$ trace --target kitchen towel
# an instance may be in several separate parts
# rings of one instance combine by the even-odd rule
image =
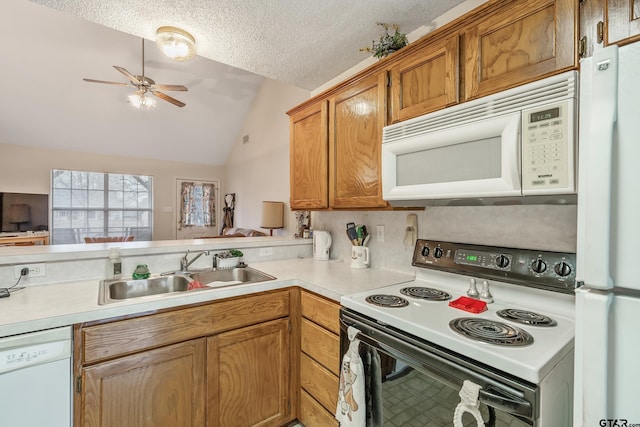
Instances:
[[[363,363],[359,353],[359,347],[360,341],[357,337],[359,330],[351,326],[347,329],[347,334],[350,342],[349,347],[342,360],[340,373],[339,394],[335,417],[340,423],[340,427],[366,427],[365,381]]]
[[[363,358],[366,379],[365,384],[365,391],[367,410],[367,419],[366,421],[367,427],[382,427],[383,423],[382,381],[381,362],[380,356],[378,352],[375,348],[369,347],[365,358]]]

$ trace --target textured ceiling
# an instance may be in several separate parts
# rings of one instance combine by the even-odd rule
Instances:
[[[358,50],[369,45],[380,33],[375,21],[398,23],[406,34],[420,26],[428,25],[445,11],[456,7],[463,0],[242,0],[137,0],[1,0],[0,15],[5,18],[0,26],[0,37],[11,42],[0,44],[0,54],[3,59],[0,69],[0,143],[29,145],[70,150],[217,165],[224,165],[233,144],[239,139],[243,124],[263,80],[267,77],[309,90],[315,89],[370,56]],[[168,93],[187,104],[183,109],[159,100],[157,108],[150,112],[135,111],[126,102],[132,88],[83,82],[83,78],[113,81],[127,81],[112,65],[122,66],[134,74],[141,74],[141,37],[146,38],[145,74],[159,83],[186,85],[190,91]],[[161,54],[153,42],[156,29],[164,25],[178,26],[192,33],[198,44],[198,57],[186,63],[172,61]],[[466,0],[465,5],[482,0]]]
[[[461,0],[309,0],[174,0],[33,0],[39,3],[121,31],[154,40],[156,28],[165,25],[177,26],[190,32],[196,38],[199,55],[217,61],[264,76],[310,90],[314,89],[367,57],[359,48],[371,46],[371,41],[380,37],[375,22],[398,23],[402,31],[408,33],[429,22],[463,1]]]

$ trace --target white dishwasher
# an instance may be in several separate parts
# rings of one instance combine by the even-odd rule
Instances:
[[[59,328],[0,338],[0,426],[5,427],[71,427],[71,405],[72,385],[71,362],[71,327]]]

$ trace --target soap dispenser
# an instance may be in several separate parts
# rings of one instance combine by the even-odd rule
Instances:
[[[120,279],[122,275],[122,264],[119,253],[118,248],[111,248],[108,258],[106,268],[106,279]]]

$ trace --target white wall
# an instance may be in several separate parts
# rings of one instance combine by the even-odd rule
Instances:
[[[289,207],[289,117],[285,112],[306,100],[311,96],[308,91],[269,79],[265,79],[258,93],[226,164],[226,172],[223,187],[224,193],[236,193],[236,204],[234,226],[261,230],[261,201],[281,201],[285,203],[284,230],[274,230],[274,236],[292,236],[295,232],[295,218]],[[249,142],[243,144],[243,138],[248,134]]]
[[[154,177],[154,223],[153,234],[154,240],[162,240],[175,239],[176,229],[175,225],[176,195],[176,178],[208,180],[221,179],[224,175],[224,167],[178,162],[143,159],[121,156],[115,156],[13,145],[0,143],[0,191],[8,192],[49,194],[51,169],[62,169],[149,175]]]

